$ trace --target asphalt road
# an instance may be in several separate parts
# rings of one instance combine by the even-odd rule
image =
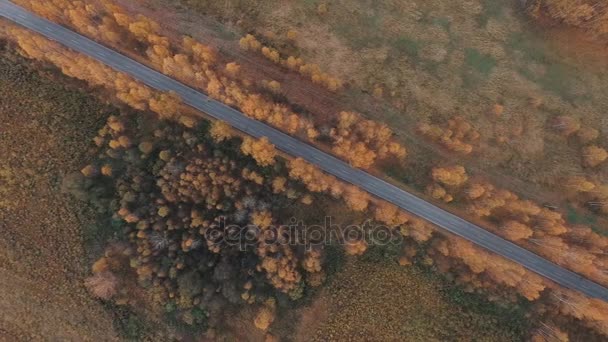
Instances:
[[[608,301],[608,289],[506,240],[486,230],[378,178],[352,166],[308,144],[283,133],[261,122],[249,118],[240,112],[210,98],[204,94],[147,67],[115,51],[107,48],[83,36],[61,26],[41,18],[6,0],[0,0],[0,15],[20,25],[37,32],[74,50],[89,56],[115,69],[128,74],[151,87],[163,91],[173,91],[181,97],[184,103],[211,116],[224,121],[236,128],[255,137],[267,137],[279,149],[291,155],[302,158],[323,170],[345,181],[356,185],[376,196],[385,200],[454,234],[464,238],[488,250],[503,256],[542,276],[547,278],[567,288],[579,291],[589,296]]]

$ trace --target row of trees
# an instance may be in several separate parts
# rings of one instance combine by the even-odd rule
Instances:
[[[472,152],[475,146],[479,143],[480,135],[478,131],[474,129],[472,125],[460,116],[455,116],[447,121],[446,125],[433,124],[429,123],[420,123],[417,128],[418,132],[433,141],[439,144],[445,148],[451,151],[462,154],[468,154]]]
[[[521,266],[454,236],[439,234],[436,228],[389,203],[367,197],[365,207],[359,206],[358,210],[368,210],[376,220],[392,228],[406,239],[399,263],[407,266],[417,259],[451,277],[469,290],[495,294],[491,298],[508,298],[515,301],[520,296],[534,302],[533,308],[538,311],[539,320],[579,322],[601,334],[608,335],[608,304],[565,289],[527,270]],[[468,203],[468,210],[477,217],[491,220],[496,224],[494,231],[513,241],[517,241],[555,261],[597,280],[605,280],[606,259],[603,251],[608,240],[585,227],[571,227],[567,225],[561,214],[538,206],[532,202],[520,199],[509,191],[498,189],[487,183],[471,181],[463,167],[434,168],[432,175],[437,185]],[[290,176],[302,181],[311,191],[328,193],[336,197],[344,196],[344,184],[301,160],[290,161]],[[346,246],[347,253],[354,255],[362,254],[368,247],[366,241],[349,241]],[[540,325],[535,333],[548,333]]]
[[[182,100],[174,94],[156,91],[125,75],[95,60],[83,55],[66,49],[57,43],[32,33],[28,30],[12,26],[9,30],[11,38],[15,40],[26,57],[53,64],[60,68],[64,74],[87,82],[92,86],[105,88],[113,92],[114,96],[126,104],[138,110],[151,110],[157,113],[161,118],[179,120],[185,123],[191,122],[192,119],[181,118],[177,113]]]
[[[403,160],[407,154],[407,150],[393,139],[393,132],[387,125],[363,118],[357,113],[344,111],[339,113],[335,126],[330,129],[329,136],[332,140],[333,145],[332,150],[335,154],[344,158],[353,166],[363,168],[370,168],[378,159],[383,160],[389,158],[399,160]]]
[[[458,166],[439,168],[432,169],[432,177],[435,183],[428,188],[432,189],[431,195],[444,192],[466,204],[465,209],[471,216],[488,221],[490,229],[502,236],[540,254],[557,263],[586,276],[600,283],[608,284],[608,258],[603,251],[608,244],[608,238],[599,235],[587,227],[569,225],[561,213],[539,205],[531,201],[520,198],[515,194],[507,190],[498,188],[489,183],[470,180],[463,167]],[[585,184],[576,183],[577,186],[588,188]],[[569,184],[574,184],[575,180],[569,180]],[[440,186],[442,191],[437,191]]]
[[[212,97],[229,105],[237,107],[248,116],[272,125],[288,133],[304,137],[314,142],[321,134],[314,122],[293,111],[286,105],[275,102],[270,98],[254,91],[253,82],[241,76],[241,66],[234,62],[224,62],[214,49],[189,37],[183,37],[181,42],[175,43],[161,32],[161,27],[155,22],[141,15],[132,16],[111,0],[100,1],[100,5],[91,4],[83,5],[81,1],[65,0],[54,0],[49,2],[36,0],[20,0],[21,4],[52,20],[62,22],[94,38],[131,53],[133,47],[145,52],[144,58],[157,69],[186,83],[201,88]],[[372,166],[375,160],[389,157],[404,158],[406,154],[406,149],[394,140],[391,130],[385,125],[368,120],[363,120],[358,114],[351,112],[341,112],[336,117],[335,126],[324,133],[333,142],[332,150],[355,166],[366,168]],[[147,93],[139,89],[130,90],[131,82],[123,82],[122,87],[127,91],[120,94],[119,98],[127,101],[138,109],[145,109],[142,98],[146,98]],[[112,83],[110,77],[93,83],[99,85]],[[317,70],[313,66],[301,65],[303,70]],[[153,106],[167,113],[168,106]],[[90,59],[83,59],[82,68],[91,63]],[[120,37],[119,41],[106,39],[106,36]],[[36,37],[36,44],[45,44],[42,38]],[[64,68],[64,61],[58,64],[54,59],[50,61]],[[256,41],[249,38],[250,45],[257,46]],[[111,72],[104,75],[115,76],[118,72]],[[73,57],[77,54],[66,52]],[[172,98],[165,96],[169,103]],[[45,57],[43,52],[37,57]]]
[[[271,47],[265,46],[254,36],[248,33],[247,35],[241,38],[239,42],[241,48],[248,51],[259,52],[269,60],[276,64],[280,65],[297,72],[302,75],[309,78],[313,83],[321,85],[331,91],[335,92],[339,90],[343,87],[343,83],[340,79],[322,71],[318,65],[305,63],[300,57],[288,56],[287,58],[283,58],[277,50]]]
[[[549,322],[567,322],[570,331],[576,330],[576,326],[581,323],[587,328],[598,334],[608,336],[608,304],[598,299],[592,299],[573,291],[565,289],[529,271],[517,264],[485,250],[459,237],[441,234],[430,225],[414,218],[387,202],[375,202],[375,219],[397,229],[405,238],[399,263],[403,265],[408,265],[417,260],[437,270],[464,287],[468,291],[480,292],[490,296],[492,300],[505,299],[515,301],[522,297],[533,303],[531,309],[536,315],[534,319],[540,327],[532,332],[534,335],[552,333],[567,337],[567,332],[542,329]],[[589,231],[583,231],[581,235],[589,234]]]

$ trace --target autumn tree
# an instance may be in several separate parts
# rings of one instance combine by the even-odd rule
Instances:
[[[404,224],[410,220],[410,216],[402,210],[392,204],[388,202],[379,200],[375,204],[374,214],[374,218],[380,222],[386,224],[390,227],[396,227],[400,225]]]
[[[370,195],[366,192],[353,185],[346,186],[344,193],[344,199],[349,208],[355,211],[363,211],[367,208],[370,201]]]
[[[570,177],[565,180],[563,184],[567,191],[572,193],[572,192],[576,193],[587,192],[591,191],[595,188],[595,184],[584,177],[574,176],[575,177]]]
[[[599,147],[595,145],[591,145],[583,148],[582,150],[583,164],[589,167],[593,167],[597,166],[605,161],[608,157],[608,152],[603,148]]]
[[[213,138],[215,142],[219,143],[225,140],[229,139],[233,137],[234,133],[231,126],[223,121],[217,120],[212,122],[209,133],[212,138]]]
[[[479,132],[473,128],[474,127],[461,116],[455,116],[447,121],[447,125],[444,126],[426,123],[420,123],[417,128],[417,131],[428,138],[440,144],[449,150],[463,154],[468,154],[472,152],[475,145],[477,145],[480,138]]]
[[[240,70],[240,65],[235,62],[231,62],[226,64],[225,69],[227,73],[234,77],[235,75],[236,77]]]
[[[465,168],[461,166],[457,165],[456,166],[446,167],[439,167],[433,168],[432,173],[432,177],[435,181],[447,186],[452,187],[458,187],[464,184],[468,179]]]
[[[181,103],[181,98],[177,94],[173,93],[162,93],[158,96],[150,99],[149,102],[150,109],[158,114],[161,118],[165,119],[169,119],[174,118],[177,114],[179,110]]]
[[[531,228],[524,224],[514,220],[509,220],[501,226],[501,230],[504,236],[508,239],[512,241],[516,241],[528,238],[534,234]]]
[[[263,137],[257,140],[249,137],[245,137],[241,146],[241,151],[246,155],[252,156],[260,166],[267,166],[275,164],[275,158],[277,154],[277,151],[273,144],[271,144],[267,137]]]
[[[262,306],[259,310],[254,320],[255,327],[261,330],[266,331],[275,319],[276,309],[276,304],[274,299],[270,298],[265,301]]]

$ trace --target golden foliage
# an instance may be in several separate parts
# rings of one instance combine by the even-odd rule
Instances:
[[[276,309],[276,305],[274,299],[271,298],[265,301],[263,305],[258,312],[254,320],[254,323],[257,328],[261,330],[266,331],[275,319]]]
[[[305,64],[302,59],[293,56],[289,56],[286,58],[282,58],[279,52],[275,49],[271,47],[265,46],[261,43],[251,34],[247,34],[246,36],[240,39],[239,44],[242,49],[252,51],[260,51],[264,57],[276,64],[282,65],[301,74],[310,78],[315,83],[323,86],[331,91],[337,91],[343,87],[342,81],[324,72],[315,64]],[[291,40],[295,40],[297,36],[296,32],[290,29],[287,33],[287,38]]]
[[[345,189],[343,196],[346,203],[349,208],[355,211],[363,211],[367,209],[370,201],[370,195],[366,192],[353,185],[348,185]]]
[[[219,143],[225,140],[227,140],[233,137],[234,133],[231,126],[226,123],[222,121],[217,120],[212,122],[209,133],[215,142]]]
[[[468,179],[465,168],[461,166],[458,165],[454,166],[441,168],[439,167],[433,168],[432,172],[432,176],[433,180],[449,187],[458,187],[464,184]]]
[[[447,127],[425,123],[419,124],[417,129],[419,133],[440,144],[447,149],[462,154],[468,154],[473,151],[474,145],[478,144],[480,136],[479,132],[474,129],[470,123],[460,116],[457,116],[447,121]]]
[[[252,213],[252,223],[261,229],[265,229],[271,226],[272,222],[272,216],[270,212],[266,210],[262,211],[260,211]]]
[[[150,109],[158,114],[161,118],[166,119],[174,118],[178,111],[181,104],[181,98],[177,94],[173,93],[163,93],[158,96],[149,100],[149,105]]]
[[[277,151],[273,144],[271,144],[267,137],[263,137],[257,140],[249,137],[245,137],[241,146],[241,150],[245,155],[249,155],[253,157],[260,166],[269,166],[274,164]]]
[[[331,129],[330,136],[333,140],[333,146],[332,151],[339,156],[344,158],[355,167],[368,168],[372,166],[377,158],[384,159],[391,157],[401,160],[406,156],[406,149],[402,146],[392,139],[393,133],[388,126],[369,120],[363,120],[358,113],[344,111],[339,114],[336,127]]]
[[[599,165],[605,161],[608,157],[608,152],[604,148],[594,145],[589,146],[582,148],[583,165],[590,167],[594,167]]]

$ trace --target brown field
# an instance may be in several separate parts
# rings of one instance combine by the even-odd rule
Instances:
[[[85,250],[87,233],[91,233],[95,223],[92,211],[61,191],[61,179],[78,168],[86,155],[88,140],[108,113],[108,108],[78,91],[68,91],[48,78],[42,77],[20,64],[20,60],[5,52],[3,47],[0,59],[0,87],[1,91],[0,110],[3,124],[0,130],[0,191],[3,200],[0,206],[0,242],[2,246],[0,250],[0,309],[3,313],[0,322],[0,335],[9,340],[41,340],[45,339],[80,340],[114,339],[115,335],[111,316],[100,303],[92,299],[85,290],[81,280],[89,271],[91,250]]]
[[[106,240],[114,238],[115,230],[109,225],[106,217],[84,202],[67,193],[65,177],[79,171],[90,157],[88,153],[91,140],[110,114],[118,110],[82,92],[81,84],[62,76],[55,71],[31,64],[15,54],[1,41],[0,56],[0,114],[3,123],[0,129],[0,222],[0,309],[0,341],[34,341],[53,340],[76,341],[109,341],[138,336],[158,337],[157,332],[127,308],[106,304],[94,299],[85,288],[83,282],[90,273],[90,265],[102,253]]]
[[[363,260],[346,260],[344,266],[314,300],[310,306],[301,309],[300,323],[294,333],[294,341],[324,341],[328,339],[338,340],[361,341],[372,339],[380,341],[434,341],[457,340],[495,341],[509,341],[522,340],[525,329],[523,310],[514,308],[508,309],[479,300],[473,300],[474,296],[469,296],[447,286],[438,278],[415,267],[402,267],[393,262]],[[460,304],[456,304],[457,296],[464,296]]]

